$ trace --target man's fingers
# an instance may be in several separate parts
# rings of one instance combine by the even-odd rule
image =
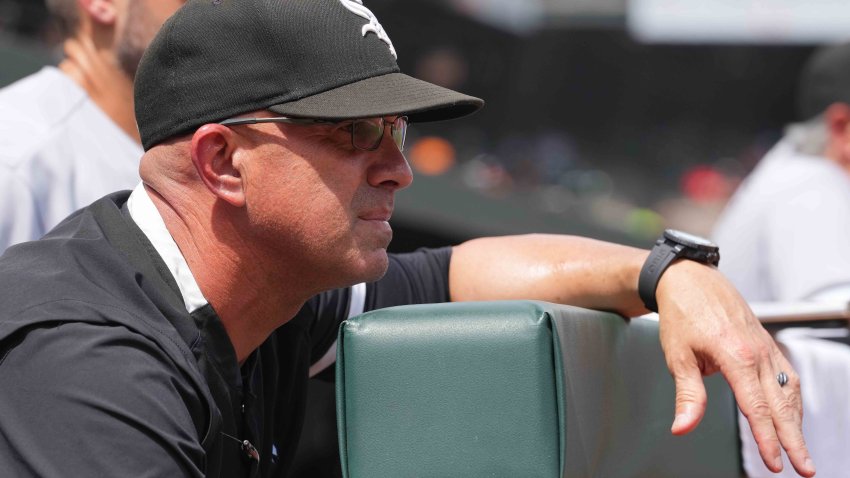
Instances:
[[[802,403],[798,376],[790,364],[776,347],[769,344],[761,349],[756,349],[741,347],[735,349],[738,353],[734,356],[737,360],[723,364],[720,368],[733,391],[741,411],[748,421],[754,438],[766,467],[773,472],[780,472],[783,467],[780,449],[785,449],[794,468],[801,476],[810,477],[815,474],[815,468],[806,447],[802,432]],[[784,386],[780,385],[779,373],[784,373],[786,382]]]
[[[813,476],[814,470],[802,434],[802,403],[797,376],[772,339],[734,288],[719,275],[708,280],[717,270],[701,267],[687,260],[673,264],[657,286],[656,297],[659,305],[661,341],[670,370],[676,382],[676,419],[672,427],[673,434],[683,434],[692,430],[700,421],[705,410],[706,397],[701,375],[722,372],[733,391],[741,411],[748,421],[763,461],[772,472],[782,471],[781,447],[785,448],[795,469],[803,476]],[[783,371],[790,380],[782,388],[776,377]],[[681,288],[683,284],[700,284],[700,287]]]
[[[725,374],[728,382],[733,391],[742,414],[747,418],[754,438],[758,446],[760,454],[767,468],[775,473],[782,470],[782,462],[780,454],[780,443],[774,426],[771,407],[766,398],[760,378],[752,367],[745,367]]]
[[[683,359],[670,366],[674,379],[676,388],[675,411],[675,416],[671,431],[674,435],[682,435],[691,432],[703,418],[706,406],[706,393],[700,370],[693,355],[689,354],[688,358]]]
[[[792,465],[800,476],[809,477],[815,475],[815,467],[807,449],[802,432],[802,410],[799,378],[790,365],[781,355],[778,360],[781,373],[786,373],[787,381],[784,386],[780,386],[776,376],[763,377],[766,391],[771,398],[771,405],[774,425],[781,443],[787,454]]]

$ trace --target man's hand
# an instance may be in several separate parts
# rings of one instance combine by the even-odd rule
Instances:
[[[659,282],[656,295],[659,309],[661,342],[668,366],[676,383],[676,407],[672,433],[685,434],[694,429],[703,417],[707,399],[702,377],[720,371],[729,383],[741,410],[748,420],[765,465],[775,473],[782,470],[780,446],[785,449],[795,469],[800,475],[808,477],[815,475],[815,467],[806,447],[802,432],[802,406],[799,378],[770,336],[732,285],[714,268],[681,259],[666,271]],[[776,376],[783,371],[789,380],[781,387]]]
[[[765,464],[773,471],[781,471],[780,446],[785,448],[796,470],[803,476],[814,476],[815,470],[802,436],[802,406],[798,376],[735,288],[715,268],[681,259],[668,268],[661,277],[656,292],[660,315],[661,342],[668,365],[676,384],[676,417],[672,429],[673,434],[685,434],[694,429],[704,414],[707,397],[701,376],[720,371],[730,384],[740,408],[749,421]],[[573,236],[529,235],[478,239],[454,247],[449,274],[450,292],[452,301],[475,300],[532,299],[568,304],[593,309],[614,311],[628,318],[647,313],[637,291],[639,272],[648,255],[648,251]],[[786,372],[788,383],[780,388],[776,375]]]

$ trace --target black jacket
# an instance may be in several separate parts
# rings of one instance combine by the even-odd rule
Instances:
[[[215,311],[208,305],[188,314],[172,275],[125,208],[128,191],[107,196],[68,218],[41,240],[10,247],[0,260],[0,476],[132,476],[285,477],[293,460],[303,420],[309,366],[329,348],[348,309],[349,290],[330,291],[310,300],[298,315],[279,329],[239,368],[232,346]],[[449,248],[392,257],[387,277],[368,287],[366,310],[391,305],[448,300],[447,280]]]

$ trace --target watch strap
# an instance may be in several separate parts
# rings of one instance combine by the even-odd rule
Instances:
[[[654,312],[658,312],[658,308],[656,300],[656,289],[661,276],[666,269],[682,252],[682,246],[676,244],[672,244],[662,239],[655,244],[641,270],[639,275],[638,290],[640,296],[645,306],[650,310]]]

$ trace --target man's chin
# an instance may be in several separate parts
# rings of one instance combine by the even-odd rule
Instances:
[[[351,255],[341,262],[337,262],[333,268],[326,271],[326,276],[331,279],[331,288],[343,287],[347,287],[355,284],[367,282],[374,282],[381,279],[387,273],[389,261],[388,254],[385,248],[378,247],[367,250],[360,250],[355,255]]]
[[[373,282],[381,279],[386,273],[388,269],[388,255],[386,249],[384,248],[372,253],[365,261],[363,271],[364,279],[358,282]]]

